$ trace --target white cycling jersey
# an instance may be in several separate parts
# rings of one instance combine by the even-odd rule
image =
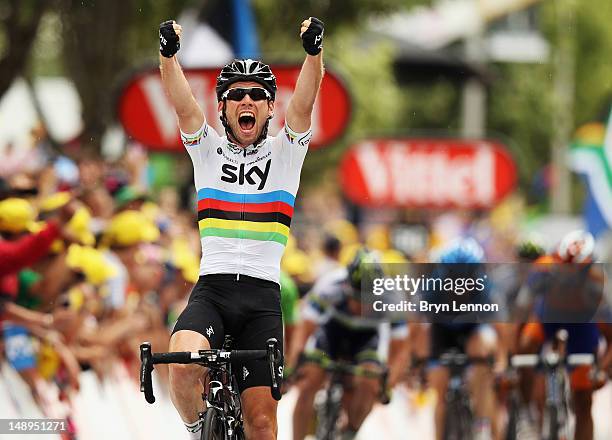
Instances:
[[[280,262],[289,234],[295,199],[298,190],[301,169],[312,134],[310,130],[304,133],[295,133],[287,125],[274,137],[269,136],[264,143],[257,147],[242,148],[229,143],[226,136],[221,137],[212,127],[205,124],[194,134],[181,133],[182,141],[190,156],[194,167],[194,177],[198,203],[198,221],[202,247],[200,274],[239,274],[279,282]]]
[[[301,318],[324,326],[332,321],[349,330],[360,331],[370,330],[379,331],[385,326],[389,326],[391,339],[402,339],[408,335],[408,326],[404,317],[394,317],[379,313],[374,314],[368,313],[368,309],[358,312],[352,311],[348,301],[354,294],[348,280],[348,272],[345,267],[341,267],[324,275],[315,283],[310,292],[306,295],[301,314]]]

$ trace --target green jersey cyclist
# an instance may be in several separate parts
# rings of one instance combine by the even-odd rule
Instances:
[[[202,256],[199,279],[192,291],[188,304],[175,325],[170,342],[170,351],[190,351],[222,347],[225,333],[232,335],[235,349],[264,349],[267,339],[274,337],[282,344],[283,337],[279,285],[280,261],[287,239],[302,166],[311,136],[311,115],[323,76],[322,47],[323,23],[314,17],[301,22],[300,36],[307,54],[286,112],[285,127],[275,136],[268,136],[268,124],[274,113],[275,106],[276,80],[269,66],[255,59],[235,60],[223,67],[216,82],[217,110],[226,132],[221,136],[208,123],[192,92],[175,55],[180,48],[181,26],[171,20],[160,24],[160,69],[163,86],[177,114],[182,141],[193,163],[195,185],[198,198],[198,223],[202,246]],[[277,434],[276,401],[272,398],[269,387],[271,380],[266,360],[246,362],[235,366],[241,397],[247,439],[275,439]],[[172,401],[194,439],[200,437],[201,424],[199,414],[205,410],[202,394],[203,367],[195,365],[170,365],[170,392]]]

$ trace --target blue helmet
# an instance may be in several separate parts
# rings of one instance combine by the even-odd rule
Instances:
[[[467,238],[460,238],[455,240],[442,250],[437,261],[440,263],[482,263],[484,259],[484,251],[477,241],[469,237]]]

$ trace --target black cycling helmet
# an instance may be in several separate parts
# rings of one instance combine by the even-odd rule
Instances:
[[[216,86],[216,92],[218,101],[222,101],[222,95],[228,89],[231,84],[242,81],[250,81],[257,82],[269,92],[274,100],[277,88],[276,79],[269,66],[259,61],[250,59],[236,59],[223,67],[217,79]]]
[[[371,282],[376,278],[382,278],[384,275],[384,271],[377,254],[365,248],[362,249],[358,250],[355,256],[351,262],[347,267],[348,277],[348,281],[355,292],[359,292],[362,287],[362,280],[366,279],[366,282]]]
[[[532,240],[527,240],[519,243],[516,247],[516,254],[518,258],[530,261],[533,261],[545,254],[545,250],[541,245],[536,242]]]

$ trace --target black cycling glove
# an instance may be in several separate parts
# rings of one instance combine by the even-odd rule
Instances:
[[[172,20],[168,20],[160,24],[159,30],[160,48],[160,52],[163,57],[169,58],[173,56],[177,53],[180,48],[180,43],[179,38],[174,29]]]
[[[306,31],[304,31],[301,37],[303,41],[303,46],[306,52],[310,55],[316,55],[320,53],[322,48],[323,37],[324,31],[324,23],[320,20],[312,16],[310,19],[311,22],[309,26]]]

